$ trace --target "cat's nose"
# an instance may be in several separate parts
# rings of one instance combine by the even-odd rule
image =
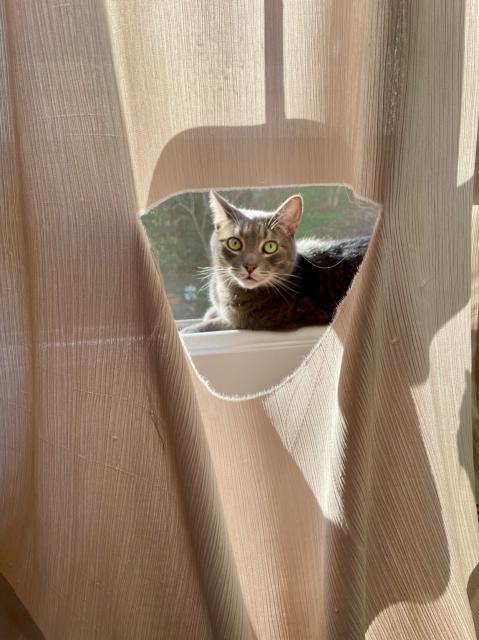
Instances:
[[[256,269],[256,265],[254,264],[249,263],[244,265],[248,273],[249,274],[250,274]]]

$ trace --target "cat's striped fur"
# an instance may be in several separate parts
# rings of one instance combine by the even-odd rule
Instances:
[[[209,287],[211,306],[201,323],[188,327],[187,332],[210,331],[233,328],[259,330],[291,330],[310,325],[326,324],[330,322],[337,306],[346,293],[367,249],[369,236],[342,240],[300,239],[296,241],[294,235],[301,218],[303,205],[301,196],[292,196],[273,213],[237,209],[217,194],[211,192],[211,205],[215,227],[211,241],[212,264]],[[277,244],[277,248],[271,255],[265,252],[265,248],[274,248]],[[240,249],[232,250],[229,245],[241,245]]]

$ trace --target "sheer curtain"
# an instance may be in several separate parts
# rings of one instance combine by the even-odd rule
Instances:
[[[471,318],[477,306],[477,287],[471,308],[471,218],[478,111],[478,8],[476,0],[405,1],[250,0],[240,3],[206,0],[5,1],[0,7],[1,290],[0,570],[47,640],[161,638],[473,639],[476,616],[478,545],[471,430]],[[331,327],[298,370],[276,388],[253,398],[223,398],[200,379],[182,348],[157,269],[138,220],[138,213],[174,192],[198,188],[318,183],[348,183],[360,194],[382,203],[383,211],[366,259]]]

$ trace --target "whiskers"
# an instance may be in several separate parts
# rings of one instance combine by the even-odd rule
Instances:
[[[219,266],[208,266],[198,268],[198,277],[205,282],[198,291],[208,288],[213,277],[220,278],[223,283],[228,287],[241,287],[245,292],[250,291],[257,294],[264,288],[268,288],[273,291],[286,303],[299,293],[301,276],[294,274],[287,274],[264,272],[259,269],[253,273],[257,283],[254,287],[249,287],[242,284],[242,275],[240,271],[236,274],[231,272],[230,268]]]
[[[314,263],[310,260],[303,254],[302,257],[305,260],[314,267],[320,270],[327,270],[332,269],[336,267],[346,260],[346,256],[345,256],[335,263],[331,265],[326,266],[322,266]]]
[[[197,267],[197,273],[202,280],[205,279],[210,278],[213,273],[224,268],[221,267],[205,266],[201,267]]]
[[[200,280],[205,281],[198,291],[202,291],[208,288],[213,276],[220,276],[225,283],[230,286],[236,283],[228,268],[219,266],[205,266],[197,268],[197,272]]]
[[[273,278],[266,283],[268,287],[272,288],[274,292],[278,294],[285,302],[299,293],[299,289],[294,281],[295,278],[299,279],[299,276],[292,274],[275,274]]]

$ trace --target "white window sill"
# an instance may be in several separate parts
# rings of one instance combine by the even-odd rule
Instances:
[[[276,385],[298,367],[302,361],[326,330],[327,326],[312,326],[289,332],[251,331],[242,330],[181,334],[182,340],[198,371],[211,385],[218,392],[227,395],[248,395],[263,391]],[[194,321],[179,321],[179,329]]]

